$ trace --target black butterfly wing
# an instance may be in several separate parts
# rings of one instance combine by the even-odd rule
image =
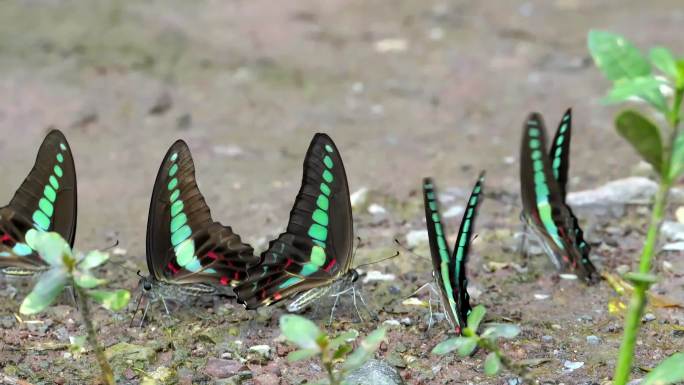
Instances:
[[[576,272],[579,277],[588,281],[592,281],[594,271],[587,269],[576,245],[575,234],[573,218],[563,200],[560,188],[553,174],[551,162],[546,151],[546,136],[544,124],[540,114],[534,113],[529,116],[523,128],[523,136],[521,146],[521,194],[523,205],[523,217],[539,237],[546,252],[559,270]]]
[[[257,264],[259,259],[253,255],[253,248],[244,242],[228,227],[213,221],[210,211],[196,183],[194,163],[187,144],[180,139],[172,145],[165,156],[159,169],[152,194],[147,229],[147,262],[150,273],[158,280],[174,284],[203,283],[225,286],[235,286],[245,278],[248,268]]]
[[[455,262],[453,267],[455,270],[453,274],[458,285],[458,312],[462,326],[467,324],[467,317],[471,310],[470,299],[467,289],[468,282],[467,267],[468,255],[473,234],[475,221],[477,214],[477,210],[482,199],[482,193],[484,181],[484,173],[481,173],[471,192],[461,223],[454,250],[453,259]]]
[[[0,267],[14,267],[32,270],[46,265],[30,246],[33,233],[37,231],[56,231],[73,247],[77,216],[77,198],[76,175],[72,152],[64,135],[58,130],[52,130],[47,135],[40,146],[34,166],[18,189],[8,205],[0,209]]]
[[[558,184],[563,202],[566,196],[567,189],[566,189],[568,178],[569,162],[572,125],[572,111],[569,107],[566,111],[561,120],[551,145],[549,156],[551,163],[553,174]]]
[[[459,293],[459,287],[452,274],[455,270],[455,262],[452,258],[452,254],[447,243],[440,212],[436,188],[434,181],[430,178],[423,179],[423,191],[425,214],[426,222],[435,278],[438,284],[442,302],[451,325],[460,329],[463,325],[459,317],[458,305]]]
[[[268,250],[262,256],[262,263],[249,271],[249,279],[236,289],[237,296],[249,309],[272,304],[299,292],[331,283],[335,279],[348,272],[352,262],[353,224],[348,184],[344,167],[340,153],[330,137],[325,134],[317,133],[312,140],[304,160],[302,185],[296,198],[290,217],[286,232],[270,243]]]
[[[552,143],[549,155],[552,165],[554,177],[558,183],[563,201],[565,202],[567,191],[567,185],[569,170],[570,149],[572,128],[572,110],[569,108],[562,117]],[[571,208],[566,204],[567,209],[572,219],[572,227],[575,238],[575,245],[582,256],[582,263],[585,269],[593,274],[597,271],[589,259],[591,248],[589,244],[583,239],[583,232],[579,225],[578,219],[574,214]]]

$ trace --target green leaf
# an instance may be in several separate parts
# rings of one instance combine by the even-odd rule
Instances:
[[[680,60],[679,59],[676,63],[678,72],[678,77],[677,88],[684,88],[684,59]]]
[[[67,281],[68,277],[66,270],[62,267],[54,267],[49,270],[40,276],[38,282],[30,293],[21,304],[20,311],[23,314],[29,315],[37,313],[43,310],[51,304],[63,290]]]
[[[343,370],[353,370],[363,365],[366,361],[372,357],[384,339],[385,339],[386,329],[381,327],[371,333],[362,341],[359,346],[348,358],[343,365]]]
[[[83,260],[79,263],[78,268],[85,270],[91,269],[98,266],[107,261],[109,257],[108,253],[97,250],[94,250],[87,253]]]
[[[107,282],[105,279],[100,279],[96,277],[89,272],[85,272],[76,271],[74,274],[74,278],[75,284],[82,288],[91,289]]]
[[[492,376],[497,374],[501,369],[502,365],[500,360],[498,356],[494,353],[489,353],[486,358],[484,365],[484,370],[486,375]]]
[[[510,324],[488,324],[486,330],[482,333],[481,337],[490,339],[505,338],[513,338],[520,334],[521,330],[518,325]]]
[[[443,355],[451,352],[457,350],[459,355],[463,356],[467,356],[471,354],[474,350],[477,345],[478,337],[456,337],[441,342],[433,348],[432,353],[438,355]]]
[[[130,299],[130,293],[126,290],[117,290],[113,291],[101,290],[91,290],[86,293],[93,299],[104,307],[109,310],[116,311],[121,309],[127,305]]]
[[[335,351],[333,355],[333,360],[338,360],[343,358],[353,350],[352,346],[348,344],[343,344],[338,347]]]
[[[318,349],[302,349],[289,353],[287,357],[287,358],[289,362],[293,362],[302,360],[310,358],[318,354],[321,351]]]
[[[647,375],[641,383],[641,385],[663,385],[679,383],[684,381],[684,352],[676,353],[663,361]]]
[[[297,315],[285,315],[280,318],[280,326],[281,332],[289,342],[293,343],[303,349],[315,349],[320,350],[317,340],[323,334],[315,323],[305,318]]]
[[[478,328],[480,323],[484,317],[486,313],[486,308],[482,305],[478,305],[467,315],[467,327],[471,329],[476,332]]]
[[[329,348],[333,350],[336,349],[343,344],[353,341],[357,338],[359,334],[358,331],[352,329],[341,334],[329,341]]]
[[[657,282],[658,278],[654,275],[649,273],[631,272],[627,272],[623,277],[634,284],[644,284],[649,286]]]
[[[660,89],[661,86],[667,84],[664,80],[658,79],[650,75],[648,76],[619,80],[615,82],[613,87],[607,96],[602,101],[606,103],[617,103],[626,101],[635,98],[640,99],[648,103],[664,114],[668,113],[669,109],[667,102]]]
[[[69,350],[73,353],[77,353],[84,352],[85,350],[86,338],[85,334],[81,336],[69,336],[70,345]]]
[[[662,72],[673,80],[677,80],[679,76],[676,60],[672,54],[667,48],[663,47],[654,47],[650,52],[650,59],[654,66]]]
[[[26,235],[28,244],[32,248],[51,266],[62,266],[64,263],[64,256],[66,255],[72,258],[72,252],[67,242],[63,239],[61,235],[55,232],[46,232],[29,230]]]
[[[614,81],[627,78],[632,78],[649,75],[651,72],[651,67],[649,63],[642,53],[631,42],[619,35],[603,31],[593,30],[588,33],[588,48],[597,66],[609,80]]]
[[[684,129],[677,134],[677,136],[673,144],[672,151],[671,159],[671,163],[669,169],[669,179],[673,182],[677,180],[681,175],[684,170]],[[684,77],[684,71],[683,74]]]
[[[638,112],[633,110],[627,110],[620,113],[617,117],[615,122],[618,133],[626,139],[631,144],[644,160],[651,164],[656,171],[661,175],[663,174],[662,149],[662,143],[659,130],[657,126]]]

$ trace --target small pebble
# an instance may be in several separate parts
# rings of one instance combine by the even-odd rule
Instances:
[[[553,341],[553,337],[549,335],[545,335],[541,337],[542,341],[547,343],[551,343]]]
[[[654,314],[650,313],[646,313],[643,317],[642,321],[643,320],[645,322],[650,322],[655,320],[656,318]]]
[[[405,326],[411,326],[413,323],[411,318],[409,317],[405,317],[400,320],[400,323]]]
[[[566,360],[563,365],[564,365],[564,372],[567,373],[571,372],[584,366],[584,362],[575,362],[567,360]]]
[[[591,345],[598,345],[600,342],[600,338],[594,335],[590,335],[586,337],[586,339],[587,343]]]
[[[369,205],[368,209],[367,209],[370,214],[375,215],[383,215],[387,213],[387,210],[383,207],[377,204],[373,203],[374,204]]]

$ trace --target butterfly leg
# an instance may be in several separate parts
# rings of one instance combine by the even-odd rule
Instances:
[[[434,322],[432,307],[432,290],[430,290],[429,293],[429,298],[428,302],[429,308],[429,315],[427,332],[429,333],[430,329]]]
[[[170,315],[170,311],[169,310],[167,304],[163,295],[160,295],[160,297],[164,306],[165,310],[167,315]]]
[[[371,311],[361,293],[360,292],[356,293],[355,289],[353,294],[358,295],[358,296],[362,304],[366,311],[373,320],[378,321],[379,319],[378,315],[375,312]]]
[[[340,295],[341,294],[336,294],[335,296],[334,294],[335,299],[331,310],[330,315],[328,326],[330,326],[332,325],[334,313],[337,305],[339,301]]]
[[[142,315],[141,320],[139,327],[142,328],[143,325],[146,318],[146,315],[148,311],[151,301],[148,301],[146,305]]]
[[[519,247],[518,252],[525,260],[528,258],[528,226],[526,222],[524,222],[523,227],[522,235]]]
[[[144,295],[144,291],[142,291],[137,301],[136,307],[131,319],[130,324],[129,322],[129,327],[132,327],[135,317],[138,312],[139,311],[141,302]]]
[[[360,320],[360,322],[365,322],[365,321],[362,316],[357,305],[356,297],[356,291],[354,286],[351,287],[351,288],[353,299],[353,304],[358,316]]]

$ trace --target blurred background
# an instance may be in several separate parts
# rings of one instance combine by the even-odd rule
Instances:
[[[554,128],[566,107],[574,107],[571,190],[584,189],[630,173],[638,159],[615,133],[611,120],[616,108],[599,103],[609,86],[592,64],[585,45],[588,29],[599,28],[623,34],[643,48],[658,44],[682,53],[680,44],[684,13],[681,1],[589,0],[489,1],[398,1],[328,0],[324,1],[200,0],[105,1],[29,0],[0,2],[0,202],[7,202],[33,164],[38,146],[50,126],[64,130],[75,154],[79,188],[78,248],[104,247],[115,237],[134,255],[144,256],[145,227],[151,190],[162,156],[177,137],[187,140],[194,154],[199,184],[216,218],[261,248],[283,228],[301,179],[301,162],[313,132],[329,132],[342,152],[352,192],[367,187],[399,201],[419,201],[420,177],[434,175],[440,185],[469,189],[480,169],[487,169],[489,190],[518,196],[518,152],[521,123],[532,109],[544,113],[549,126]]]

